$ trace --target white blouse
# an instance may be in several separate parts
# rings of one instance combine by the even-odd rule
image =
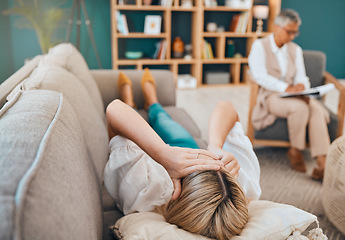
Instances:
[[[135,212],[143,212],[152,211],[155,206],[159,206],[168,202],[172,195],[174,188],[170,177],[164,167],[159,164],[150,157],[133,142],[120,136],[114,136],[110,142],[110,147],[111,153],[104,172],[104,181],[106,189],[116,202],[119,208],[125,215]],[[261,189],[259,184],[260,170],[258,160],[254,152],[250,141],[243,131],[242,126],[238,121],[228,135],[224,146],[224,150],[232,152],[238,160],[241,167],[238,180],[247,197],[253,200],[258,200],[261,194]]]
[[[287,69],[288,60],[287,51],[287,45],[285,44],[280,48],[276,45],[273,34],[269,35],[271,48],[277,59],[279,64],[282,75],[282,79],[278,79],[267,73],[266,64],[266,56],[265,51],[260,39],[255,40],[253,44],[248,58],[248,62],[251,74],[257,83],[264,88],[271,91],[280,92],[280,93],[284,92],[288,86],[284,81]],[[310,88],[310,84],[309,79],[306,75],[304,62],[302,49],[297,45],[296,52],[296,57],[295,61],[296,69],[296,73],[294,81],[294,84],[303,83],[306,89]]]

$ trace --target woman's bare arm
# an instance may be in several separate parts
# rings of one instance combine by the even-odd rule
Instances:
[[[167,171],[173,181],[175,190],[174,192],[173,199],[176,199],[179,195],[181,190],[180,179],[181,178],[195,171],[204,170],[218,170],[223,166],[222,162],[218,161],[218,156],[208,151],[200,149],[191,149],[187,148],[171,147],[164,143],[164,142],[145,120],[134,110],[120,100],[115,100],[107,106],[107,117],[109,137],[112,138],[117,134],[133,141],[153,159],[162,165]],[[200,159],[196,159],[198,155]]]
[[[208,150],[218,155],[221,159],[224,164],[225,168],[237,179],[240,167],[237,160],[232,153],[227,152],[222,149],[227,136],[229,132],[235,124],[239,119],[237,112],[234,107],[230,102],[224,101],[220,101],[215,108],[212,113],[209,122],[209,141]]]

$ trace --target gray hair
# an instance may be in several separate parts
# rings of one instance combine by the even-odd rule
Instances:
[[[278,14],[273,23],[281,27],[283,27],[287,25],[288,24],[292,23],[296,23],[299,25],[301,25],[302,22],[298,13],[295,11],[291,9],[284,9],[286,10],[282,10],[279,15]]]

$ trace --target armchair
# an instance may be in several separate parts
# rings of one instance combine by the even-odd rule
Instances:
[[[335,77],[326,71],[326,55],[320,51],[304,50],[303,54],[307,76],[310,78],[311,87],[319,86],[328,83],[333,83],[339,92],[339,100],[337,114],[335,114],[329,110],[331,120],[328,125],[328,129],[331,141],[335,139],[343,133],[345,106],[345,86],[340,83]],[[251,122],[252,112],[256,102],[259,87],[251,78],[250,83],[250,91],[249,112],[247,134],[253,145],[271,146],[280,147],[289,147],[290,145],[287,128],[287,120],[282,118],[277,118],[273,124],[261,130],[255,130]],[[322,101],[325,99],[319,99]]]

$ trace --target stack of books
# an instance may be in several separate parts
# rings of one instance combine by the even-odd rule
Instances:
[[[202,58],[205,59],[214,59],[214,57],[212,49],[211,44],[204,39],[202,42],[201,51],[202,49]]]
[[[230,24],[229,31],[232,32],[241,33],[245,33],[246,31],[249,18],[249,12],[242,12],[244,13],[239,13],[234,15]]]

